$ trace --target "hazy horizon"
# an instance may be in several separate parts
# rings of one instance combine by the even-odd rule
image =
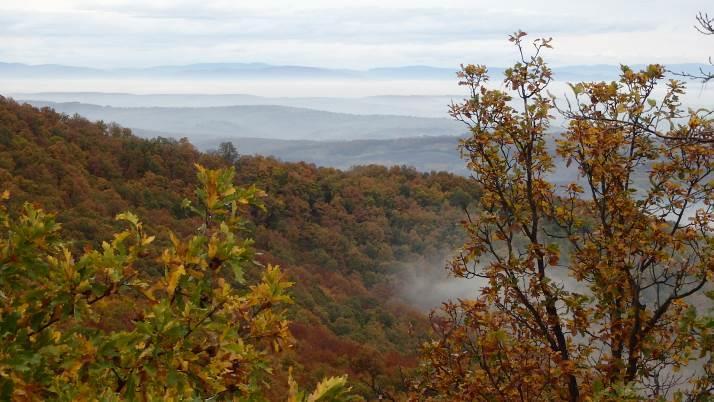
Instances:
[[[475,62],[498,66],[509,65],[514,56],[505,39],[508,34],[520,29],[538,37],[553,37],[554,49],[548,57],[554,65],[672,63],[704,63],[709,42],[693,28],[694,16],[704,6],[699,0],[682,0],[674,7],[671,1],[628,1],[605,0],[595,3],[561,1],[518,0],[503,4],[486,1],[445,0],[438,3],[422,0],[365,0],[358,3],[329,0],[305,0],[298,3],[282,0],[247,3],[222,0],[157,0],[149,3],[139,0],[27,0],[0,4],[0,38],[3,42],[0,60],[32,64],[58,64],[108,68],[118,68],[217,62],[260,62],[283,65],[300,65],[363,69],[377,66],[430,65],[449,68],[460,63]]]
[[[332,0],[306,0],[296,3],[285,0],[271,0],[246,4],[223,0],[157,0],[149,3],[139,0],[29,0],[0,3],[0,94],[47,92],[116,92],[142,94],[246,94],[267,97],[319,97],[352,98],[391,95],[460,95],[455,74],[461,64],[485,64],[497,73],[514,62],[517,55],[506,37],[518,29],[530,33],[530,38],[553,37],[552,46],[543,56],[554,67],[556,81],[616,79],[617,66],[659,63],[684,67],[708,62],[710,41],[694,29],[695,15],[702,10],[701,0],[682,0],[674,8],[669,0],[619,2],[612,0],[584,4],[560,0],[518,0],[503,4],[486,1],[445,0],[438,3],[422,0],[365,0],[358,3]]]
[[[169,65],[137,69],[93,69],[80,66],[12,64],[0,61],[0,94],[67,93],[106,93],[120,95],[192,95],[244,95],[266,97],[310,97],[355,98],[379,96],[458,96],[462,93],[456,74],[460,67],[444,68],[424,65],[363,69],[343,69],[298,65],[274,65],[263,63],[246,64],[236,63]],[[608,64],[553,66],[553,87],[557,95],[566,93],[564,83],[587,81],[609,81],[618,79],[621,66]],[[695,73],[709,66],[700,63],[670,64],[669,71]],[[504,67],[488,65],[491,78],[489,86],[502,88]],[[689,81],[690,97],[707,93],[711,88]],[[637,64],[630,67],[637,69],[645,67]],[[671,78],[683,79],[680,75]]]

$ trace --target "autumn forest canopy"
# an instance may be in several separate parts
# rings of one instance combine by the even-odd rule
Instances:
[[[519,30],[508,38],[516,62],[499,77],[483,65],[465,64],[457,75],[465,100],[451,104],[448,114],[467,134],[452,151],[463,159],[468,175],[420,171],[408,166],[365,165],[343,170],[241,153],[241,141],[223,142],[216,148],[202,153],[185,138],[142,138],[121,126],[0,98],[0,400],[33,400],[448,401],[710,401],[714,392],[714,111],[686,108],[687,79],[711,80],[708,70],[681,76],[656,63],[637,70],[623,65],[617,80],[571,83],[569,95],[556,99],[548,89],[556,77],[546,60],[555,42],[549,38],[534,39]],[[450,284],[469,293],[438,293],[441,304],[426,307],[418,301],[434,295],[444,267]],[[702,13],[698,21],[703,32],[713,33],[712,19]]]

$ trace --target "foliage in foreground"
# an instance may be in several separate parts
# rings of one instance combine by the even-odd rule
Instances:
[[[424,372],[415,399],[500,401],[668,399],[709,400],[712,389],[712,323],[695,310],[692,302],[705,303],[704,291],[714,275],[714,212],[713,208],[714,150],[710,142],[714,123],[707,110],[682,110],[679,98],[685,92],[682,82],[667,81],[663,96],[655,97],[655,89],[664,77],[664,67],[654,64],[639,73],[623,66],[620,80],[612,83],[583,83],[572,86],[574,95],[563,112],[568,122],[567,131],[557,139],[556,155],[578,169],[578,180],[557,186],[550,124],[556,104],[546,91],[553,75],[540,54],[551,46],[549,38],[534,41],[535,55],[527,56],[522,31],[510,37],[521,55],[519,62],[505,71],[505,91],[487,88],[487,67],[467,65],[459,75],[471,96],[461,104],[452,105],[451,115],[469,126],[472,135],[463,141],[462,150],[475,183],[482,188],[481,209],[471,214],[464,225],[470,236],[462,251],[449,268],[458,277],[479,278],[484,285],[480,297],[448,304],[432,318],[436,337],[424,347]],[[705,367],[696,374],[686,369],[699,366],[702,361]]]
[[[251,205],[260,207],[263,192],[254,188],[233,187],[233,169],[212,170],[197,166],[200,186],[196,191],[196,204],[185,201],[184,205],[200,217],[202,222],[194,234],[182,239],[170,232],[171,245],[155,255],[149,246],[155,238],[146,235],[141,222],[131,213],[119,214],[116,219],[126,222],[127,228],[97,250],[87,249],[81,256],[74,256],[59,235],[60,226],[52,216],[28,203],[17,217],[3,207],[0,211],[0,298],[0,398],[5,399],[135,399],[178,398],[259,399],[269,383],[271,371],[270,358],[289,345],[290,338],[284,308],[292,301],[285,291],[293,284],[285,281],[279,267],[266,266],[256,284],[247,284],[243,272],[252,264],[251,240],[236,236],[244,224],[242,210]],[[331,378],[318,385],[318,389],[305,400],[315,401],[347,400],[349,392],[344,378]],[[113,307],[124,303],[131,304],[131,313],[120,323],[105,316]],[[299,400],[297,390],[290,400]]]

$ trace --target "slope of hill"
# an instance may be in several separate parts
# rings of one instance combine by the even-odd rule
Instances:
[[[280,263],[297,283],[293,293],[297,303],[292,312],[296,348],[277,364],[281,372],[291,365],[302,382],[309,383],[327,374],[350,373],[356,389],[368,398],[374,398],[377,392],[396,394],[405,388],[399,372],[414,366],[416,348],[427,325],[423,315],[407,305],[399,296],[398,287],[414,266],[423,266],[425,260],[438,261],[440,255],[461,244],[462,234],[458,224],[463,208],[479,195],[465,178],[445,173],[422,173],[410,168],[367,166],[344,171],[301,163],[285,163],[262,157],[243,157],[236,161],[237,179],[241,184],[254,184],[267,191],[267,212],[255,211],[250,231],[261,253],[260,261]],[[0,183],[12,193],[11,208],[28,200],[56,213],[68,238],[77,239],[74,249],[97,244],[118,228],[112,216],[128,209],[142,217],[150,234],[166,233],[167,228],[182,234],[196,226],[180,205],[195,183],[193,164],[199,162],[210,167],[229,163],[219,155],[200,153],[187,140],[141,139],[119,126],[88,122],[85,118],[63,116],[49,109],[41,110],[0,97]],[[158,237],[157,245],[166,244],[166,237]]]

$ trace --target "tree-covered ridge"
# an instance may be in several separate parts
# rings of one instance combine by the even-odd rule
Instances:
[[[295,347],[277,362],[274,390],[277,394],[287,392],[287,367],[294,367],[293,375],[300,384],[313,384],[324,376],[350,374],[353,389],[370,398],[379,394],[396,396],[406,388],[401,374],[416,363],[414,353],[426,326],[423,316],[402,303],[395,295],[400,284],[400,271],[421,256],[442,253],[463,240],[458,222],[462,217],[462,208],[478,197],[477,191],[464,178],[442,173],[421,173],[409,168],[360,167],[345,172],[301,163],[283,163],[270,158],[242,157],[235,161],[230,153],[201,153],[185,140],[139,139],[122,127],[90,122],[78,116],[64,116],[47,109],[39,110],[4,98],[0,102],[0,180],[12,196],[8,202],[10,211],[17,211],[26,201],[56,213],[63,237],[75,241],[67,246],[77,253],[90,246],[94,248],[125,228],[113,219],[116,214],[129,210],[142,219],[146,234],[157,237],[151,247],[171,247],[170,229],[180,238],[192,235],[203,222],[181,205],[184,198],[193,198],[193,188],[198,184],[193,165],[199,163],[212,168],[235,165],[238,185],[255,185],[266,192],[265,209],[252,208],[244,226],[248,237],[255,238],[256,259],[265,264],[279,263],[294,285],[290,292],[295,302],[289,312]],[[124,309],[113,309],[103,312],[118,323],[128,320]],[[245,275],[251,282],[260,279],[250,270]]]

